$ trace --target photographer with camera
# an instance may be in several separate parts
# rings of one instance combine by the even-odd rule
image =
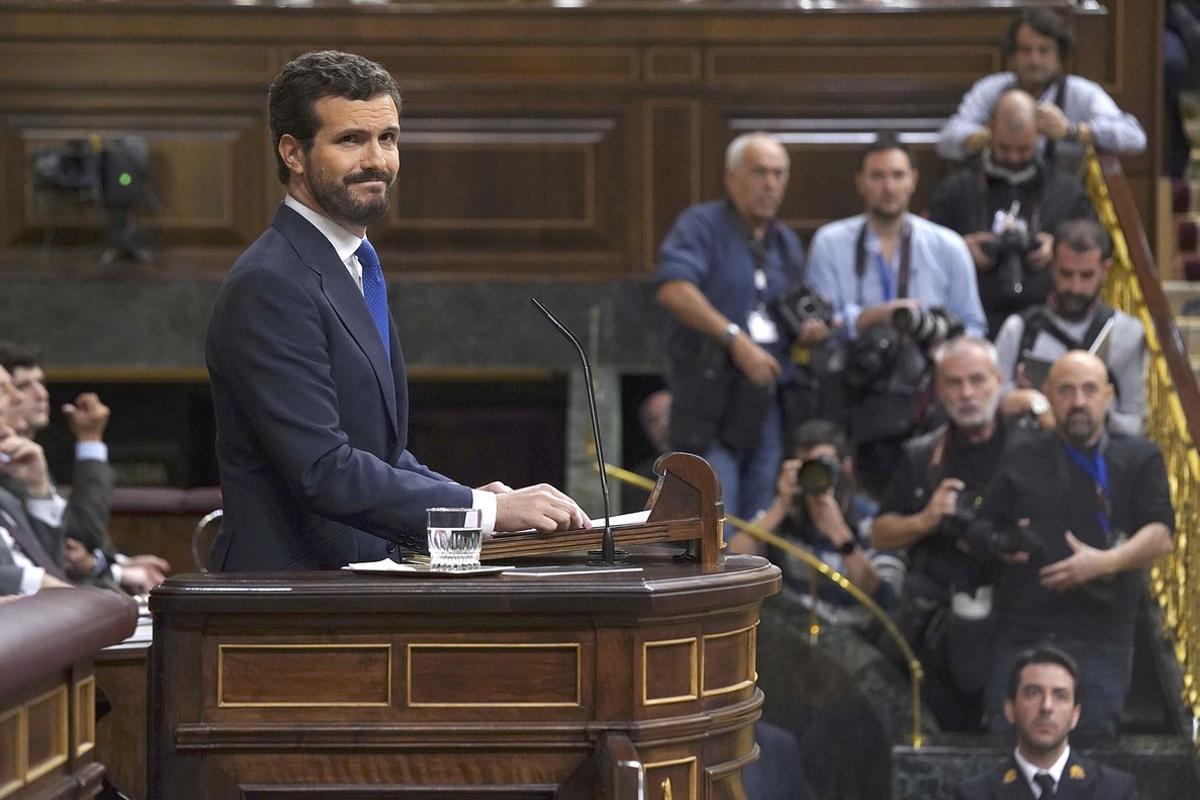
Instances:
[[[1055,423],[1041,389],[1049,366],[1066,351],[1078,349],[1094,353],[1104,361],[1117,394],[1108,418],[1109,429],[1131,434],[1141,433],[1146,413],[1146,378],[1148,357],[1143,326],[1139,320],[1105,304],[1099,296],[1111,266],[1112,243],[1106,230],[1090,218],[1063,222],[1055,231],[1054,260],[1050,270],[1054,288],[1044,305],[1035,306],[1005,320],[995,340],[1007,392],[1002,405],[1007,413],[1033,412],[1041,414],[1051,428]]]
[[[725,181],[728,199],[699,204],[683,211],[664,240],[655,277],[657,302],[667,310],[668,385],[674,398],[668,437],[671,448],[701,455],[711,464],[720,481],[726,512],[748,519],[770,503],[783,440],[778,386],[789,383],[795,371],[788,354],[794,339],[772,312],[779,298],[802,284],[803,254],[797,234],[775,220],[789,178],[789,157],[782,144],[765,133],[739,135],[727,147]],[[825,322],[806,318],[795,333],[795,341],[813,345],[829,336]]]
[[[1083,743],[1110,743],[1115,737],[1130,680],[1136,618],[1144,568],[1171,550],[1175,517],[1162,455],[1153,443],[1139,436],[1108,432],[1103,423],[1114,393],[1103,361],[1087,352],[1071,351],[1056,360],[1045,384],[1056,422],[1056,430],[1037,432],[1010,446],[984,494],[975,526],[989,533],[1002,560],[995,591],[997,626],[994,658],[984,700],[991,730],[998,733],[1009,729],[1002,710],[1008,672],[1020,651],[1048,638],[1074,658],[1081,668],[1081,692],[1087,699],[1075,736]],[[1014,541],[1013,529],[1028,543]]]
[[[987,576],[965,540],[982,492],[991,479],[1009,442],[1023,433],[1026,427],[1021,421],[1010,421],[998,416],[1002,381],[994,346],[982,338],[962,337],[947,342],[936,354],[935,383],[938,399],[949,420],[945,425],[905,443],[902,462],[897,469],[872,530],[873,546],[908,551],[908,573],[896,621],[925,667],[924,698],[944,730],[971,730],[979,727],[982,710],[982,688],[987,676],[988,597]]]
[[[790,453],[779,470],[774,501],[753,520],[759,526],[802,544],[823,562],[848,577],[851,582],[886,609],[896,605],[905,570],[902,562],[894,553],[869,549],[869,529],[876,510],[873,502],[855,492],[852,463],[845,434],[839,426],[826,420],[814,419],[803,423],[796,431]],[[870,619],[851,596],[826,580],[814,580],[811,568],[796,558],[767,547],[766,554],[782,569],[785,586],[798,593],[806,604],[814,603],[821,616],[830,623],[846,622],[862,629]],[[749,537],[738,536],[730,543],[733,551],[763,554],[763,546]]]
[[[813,237],[808,275],[812,288],[829,300],[849,342],[845,373],[850,408],[850,434],[857,447],[856,457],[864,489],[878,497],[883,492],[898,457],[902,442],[911,435],[921,411],[921,398],[928,380],[927,348],[931,343],[953,335],[957,321],[971,334],[982,334],[985,325],[971,256],[960,235],[909,212],[909,204],[919,178],[907,147],[890,133],[880,133],[861,155],[854,183],[865,204],[865,213],[823,225]],[[894,322],[911,322],[911,335],[902,336]]]
[[[1005,91],[996,103],[991,122],[991,139],[974,166],[951,174],[937,187],[931,202],[931,219],[964,235],[977,270],[980,298],[987,315],[988,337],[993,338],[1007,315],[1044,302],[1051,286],[1047,268],[1052,260],[1053,230],[1066,219],[1095,217],[1080,181],[1044,162],[1038,154],[1037,104],[1032,96],[1018,88]]]

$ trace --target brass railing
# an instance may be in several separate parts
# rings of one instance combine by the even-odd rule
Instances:
[[[921,685],[923,678],[923,668],[906,639],[886,612],[868,595],[852,583],[848,577],[835,570],[803,548],[749,521],[727,514],[724,520],[736,528],[801,560],[817,574],[841,588],[865,608],[872,617],[878,621],[904,657],[909,672],[912,697],[912,719],[911,746],[915,749],[921,748],[924,742],[921,725]],[[651,492],[656,484],[649,479],[611,464],[605,464],[605,471],[609,476]]]
[[[1108,303],[1143,322],[1149,358],[1147,381],[1147,433],[1163,451],[1176,513],[1176,532],[1173,551],[1150,570],[1150,588],[1162,610],[1164,628],[1182,672],[1183,701],[1194,717],[1200,717],[1200,542],[1200,454],[1197,450],[1197,427],[1200,423],[1200,395],[1169,306],[1155,271],[1141,224],[1116,157],[1089,155],[1085,183],[1094,207],[1113,240],[1113,263],[1104,292]]]

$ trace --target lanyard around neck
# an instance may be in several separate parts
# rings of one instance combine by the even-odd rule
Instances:
[[[880,252],[874,260],[879,275],[884,302],[907,297],[911,266],[911,225],[907,220],[901,228],[900,259],[896,286],[893,290],[891,273]],[[864,221],[856,240],[855,270],[857,281],[857,301],[860,306],[864,305],[863,292],[863,281],[865,276],[867,256],[866,242],[870,221]]]
[[[1111,532],[1111,517],[1112,509],[1109,478],[1106,460],[1103,454],[1101,443],[1097,443],[1093,452],[1089,453],[1064,442],[1063,446],[1067,454],[1092,480],[1094,484],[1098,503],[1097,518],[1106,537]]]

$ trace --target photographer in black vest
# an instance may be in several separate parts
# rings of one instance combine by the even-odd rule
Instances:
[[[1054,261],[1050,271],[1054,289],[1043,305],[1034,306],[1006,319],[995,340],[1007,392],[1002,405],[1007,414],[1031,410],[1043,414],[1050,404],[1040,391],[1050,364],[1069,350],[1085,350],[1098,356],[1105,364],[1117,395],[1107,417],[1109,430],[1132,434],[1141,433],[1146,412],[1145,383],[1148,356],[1142,322],[1105,304],[1098,296],[1111,266],[1111,241],[1106,231],[1091,219],[1065,221],[1055,232]]]
[[[980,563],[967,544],[966,536],[982,493],[996,469],[1009,441],[1026,427],[1023,421],[1006,421],[998,415],[1002,382],[994,347],[982,338],[962,337],[948,342],[936,355],[936,385],[939,402],[949,419],[948,424],[904,444],[903,457],[871,531],[874,547],[908,551],[908,571],[897,621],[925,668],[924,698],[944,730],[970,730],[979,727],[982,710],[982,687],[987,678],[990,588]]]
[[[972,168],[953,173],[938,186],[931,202],[931,219],[964,235],[977,271],[980,297],[987,319],[989,337],[994,337],[1006,316],[1044,302],[1052,286],[1047,269],[1052,259],[1053,231],[1063,220],[1095,216],[1080,181],[1044,162],[1038,154],[1037,107],[1033,97],[1020,89],[1007,90],[996,103],[991,123],[992,139]]]

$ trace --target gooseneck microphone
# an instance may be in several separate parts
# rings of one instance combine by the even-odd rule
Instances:
[[[601,559],[603,565],[612,565],[617,563],[617,554],[612,530],[609,501],[609,492],[594,390],[589,361],[581,343],[548,309],[535,298],[530,297],[531,302],[577,350],[583,367],[584,379],[596,448],[604,507],[605,523],[602,541]]]

